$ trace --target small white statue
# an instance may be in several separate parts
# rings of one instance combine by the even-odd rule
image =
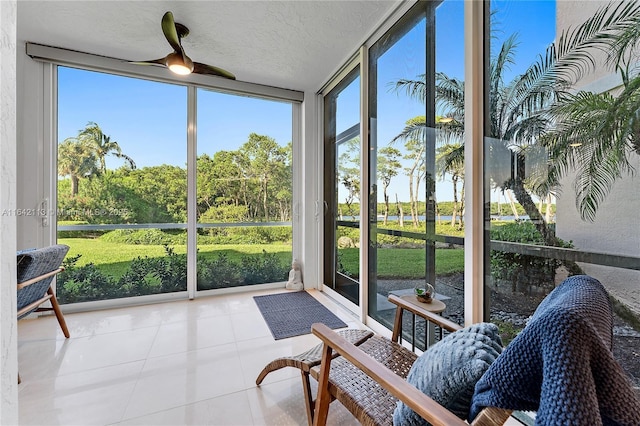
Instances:
[[[301,271],[298,262],[294,259],[292,262],[292,268],[289,273],[288,281],[286,285],[286,289],[299,291],[304,289],[304,285],[302,281]]]

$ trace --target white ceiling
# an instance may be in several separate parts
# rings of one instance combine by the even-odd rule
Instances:
[[[18,1],[18,40],[42,44],[127,60],[145,60],[161,58],[172,51],[161,30],[161,18],[166,11],[172,11],[176,22],[186,25],[190,30],[190,35],[182,40],[185,52],[195,61],[217,66],[234,73],[238,80],[297,90],[317,90],[380,24],[398,4],[398,0],[297,1],[129,1],[27,1]]]

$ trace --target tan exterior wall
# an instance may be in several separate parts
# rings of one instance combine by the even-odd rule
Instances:
[[[557,235],[564,240],[571,240],[576,248],[589,252],[616,254],[636,257],[640,256],[640,174],[640,157],[632,153],[630,157],[636,172],[635,176],[625,176],[614,184],[608,197],[599,207],[596,220],[592,223],[582,221],[575,206],[575,194],[573,188],[574,174],[566,177],[562,184],[563,192],[557,197]],[[583,264],[584,271],[600,280],[613,296],[640,315],[640,271]],[[607,3],[599,1],[568,1],[558,0],[557,5],[557,34],[569,26],[574,26],[592,16],[598,8]],[[600,68],[582,79],[577,88],[596,92],[611,91],[621,84],[620,79],[608,69]],[[604,53],[599,56],[600,60],[606,59]]]
[[[573,190],[574,175],[563,180],[563,191],[557,199],[557,236],[566,241],[571,240],[577,249],[590,252],[614,254],[636,257],[640,256],[640,191],[640,177],[636,172],[636,176],[628,176],[615,183],[610,194],[598,210],[596,220],[592,223],[582,221],[575,205],[575,194]],[[640,271],[636,271],[585,264],[581,264],[583,270],[601,281],[612,295],[632,309],[635,313],[640,314]],[[640,157],[634,156],[633,164],[636,170],[640,170]]]
[[[557,0],[556,7],[556,38],[558,39],[563,30],[570,28],[574,28],[588,19],[601,7],[605,6],[609,2],[597,0],[578,1],[572,0]],[[612,74],[611,69],[599,68],[590,72],[581,79],[578,83],[579,88],[592,84]],[[598,63],[604,63],[607,55],[603,52],[596,51],[594,54]]]

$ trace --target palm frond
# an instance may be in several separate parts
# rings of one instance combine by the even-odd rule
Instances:
[[[576,173],[574,188],[576,195],[576,205],[583,219],[593,221],[598,207],[608,194],[612,185],[625,174],[634,171],[628,159],[628,154],[631,149],[629,142],[631,137],[628,117],[616,106],[621,100],[607,93],[597,94],[586,92],[580,92],[574,95],[567,95],[563,102],[553,107],[553,114],[558,120],[556,128],[542,139],[543,144],[549,149],[550,160],[549,177],[550,181],[557,181],[572,170]]]
[[[401,79],[392,84],[393,88],[391,89],[396,92],[405,91],[406,95],[411,98],[424,102],[426,98],[426,91],[425,74],[420,74],[416,80],[406,79]]]
[[[436,75],[435,96],[437,104],[443,107],[446,111],[447,115],[457,119],[464,117],[464,96],[465,88],[464,81],[449,77],[439,71]]]
[[[426,140],[427,132],[427,127],[426,122],[423,117],[423,121],[410,121],[397,136],[396,136],[388,143],[392,144],[400,140]]]
[[[640,23],[640,5],[636,2],[629,3],[612,3],[599,9],[594,15],[582,24],[574,28],[570,28],[562,32],[557,42],[550,45],[517,81],[513,89],[514,93],[511,98],[510,110],[526,112],[538,111],[543,108],[556,98],[558,98],[586,73],[595,67],[595,61],[593,55],[594,50],[609,51],[618,38],[620,31],[636,26]],[[628,39],[632,38],[633,32],[629,30]]]
[[[594,64],[590,50],[594,49],[609,52],[612,45],[615,45],[620,33],[640,22],[640,3],[635,2],[612,2],[598,9],[595,14],[582,24],[574,28],[570,28],[562,32],[557,43],[557,51],[555,68],[558,76],[564,76],[575,81],[583,76],[585,71],[592,68]]]
[[[442,146],[452,144],[456,144],[461,143],[464,139],[464,122],[453,119],[455,120],[449,123],[438,123],[436,126],[436,146]]]
[[[464,169],[464,145],[460,144],[448,144],[438,148],[436,155],[436,167],[439,176],[443,176],[446,171],[459,176],[464,175],[464,172],[457,172]]]
[[[134,160],[129,156],[123,153],[120,152],[113,155],[117,156],[116,157],[124,159],[129,165],[132,170],[135,170],[136,168],[136,164]]]
[[[491,62],[491,66],[490,73],[491,73],[490,80],[494,90],[498,89],[499,85],[503,82],[502,77],[510,64],[515,64],[515,53],[519,44],[517,40],[519,34],[514,33],[504,41],[498,54]]]

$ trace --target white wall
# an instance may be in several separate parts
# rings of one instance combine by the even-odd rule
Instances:
[[[627,175],[614,184],[608,197],[599,207],[596,220],[592,223],[583,221],[580,217],[575,205],[575,193],[572,186],[576,176],[574,172],[562,180],[563,192],[557,197],[557,236],[564,240],[571,240],[576,248],[583,251],[640,257],[640,217],[637,213],[640,209],[640,177]],[[584,271],[600,280],[612,295],[640,314],[640,271],[636,271],[586,264],[581,264]],[[557,32],[575,26],[591,17],[601,7],[607,4],[607,1],[596,0],[587,2],[581,1],[557,1]],[[577,89],[598,93],[615,90],[621,83],[620,77],[609,68],[600,65],[596,70],[591,71],[578,82]],[[640,156],[631,153],[632,163],[636,170],[640,170]],[[606,58],[603,52],[596,52],[597,62],[602,64]]]
[[[16,1],[0,1],[0,153],[0,213],[0,237],[2,241],[0,248],[2,262],[0,264],[0,417],[1,425],[12,425],[18,423],[17,354],[16,287],[16,220],[14,214],[16,207],[16,119],[17,114],[16,99],[16,51],[17,5]]]
[[[307,91],[302,106],[302,146],[298,153],[302,170],[299,198],[294,197],[294,202],[299,210],[298,214],[302,221],[298,229],[302,231],[301,239],[302,245],[302,267],[303,279],[306,289],[313,288],[319,288],[322,283],[322,236],[320,232],[320,226],[323,220],[321,207],[316,205],[323,197],[322,189],[323,183],[321,179],[322,171],[323,142],[319,139],[318,118],[320,113],[317,94]]]
[[[580,217],[575,205],[575,194],[572,187],[575,174],[568,177],[562,181],[563,192],[557,199],[557,236],[564,240],[571,240],[576,248],[583,251],[631,256],[636,257],[640,256],[640,197],[640,176],[626,176],[614,184],[608,197],[600,206],[597,212],[596,220],[592,223],[583,221]],[[581,264],[585,272],[599,279],[611,294],[640,315],[640,271],[636,271],[586,264]],[[640,156],[633,155],[633,166],[640,171]]]

